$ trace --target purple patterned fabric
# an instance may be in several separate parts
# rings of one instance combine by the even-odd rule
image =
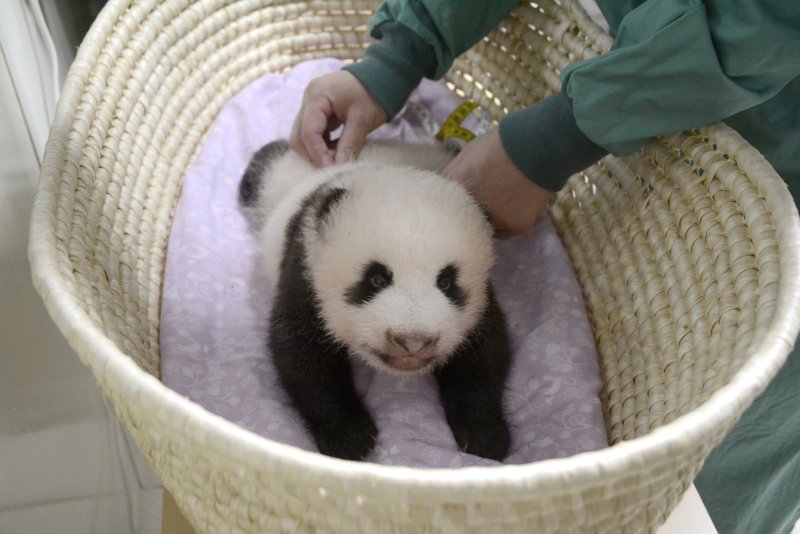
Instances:
[[[276,382],[265,348],[270,292],[259,272],[260,257],[255,241],[237,205],[237,184],[253,152],[270,140],[288,135],[306,83],[316,76],[342,67],[336,59],[303,63],[284,75],[268,74],[249,85],[225,105],[196,160],[187,173],[169,239],[162,305],[161,336],[162,379],[165,384],[215,413],[270,439],[315,451],[314,444]],[[606,447],[606,437],[598,395],[601,387],[595,347],[577,282],[566,254],[551,223],[544,219],[526,236],[496,243],[498,258],[493,274],[498,299],[507,315],[515,355],[506,396],[513,445],[506,463],[527,463]],[[445,420],[431,376],[402,379],[380,374],[355,363],[355,382],[380,431],[379,443],[370,460],[385,464],[425,467],[462,467],[497,463],[459,452]],[[430,120],[438,124],[461,102],[443,84],[425,81],[411,98],[415,105],[395,122],[385,126],[375,135],[427,143],[430,139]]]

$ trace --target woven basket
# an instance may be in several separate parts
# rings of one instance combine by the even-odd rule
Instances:
[[[32,221],[29,251],[35,283],[56,323],[93,374],[186,517],[201,532],[325,531],[406,532],[418,531],[650,532],[665,520],[709,453],[781,366],[799,330],[798,215],[785,186],[764,158],[728,127],[717,125],[652,141],[631,158],[609,158],[570,180],[550,212],[574,262],[597,339],[605,387],[602,396],[610,449],[521,466],[451,470],[410,469],[340,461],[266,440],[214,415],[162,385],[159,375],[159,305],[168,233],[182,178],[222,105],[248,83],[267,72],[282,72],[300,61],[319,57],[358,58],[366,45],[366,24],[376,2],[365,0],[276,1],[260,0],[112,0],[97,19],[71,68],[48,141]],[[544,0],[520,6],[498,30],[458,61],[448,76],[455,92],[489,107],[496,119],[559,89],[558,71],[568,62],[600,54],[611,42],[574,0]]]

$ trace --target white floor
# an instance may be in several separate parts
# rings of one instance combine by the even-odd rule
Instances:
[[[52,323],[32,283],[26,255],[28,220],[39,167],[19,110],[13,105],[15,101],[8,73],[0,61],[0,240],[0,416],[0,534],[32,534],[56,532],[66,534],[154,534],[160,532],[161,491],[159,483],[120,426],[110,414],[95,382]]]

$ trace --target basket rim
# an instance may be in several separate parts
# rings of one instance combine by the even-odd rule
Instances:
[[[379,480],[388,484],[409,484],[428,486],[434,492],[445,489],[450,500],[456,487],[473,488],[480,482],[482,493],[488,486],[522,485],[531,490],[570,488],[596,482],[598,472],[609,474],[645,464],[664,454],[676,455],[714,437],[718,424],[745,408],[776,373],[793,343],[791,336],[777,335],[790,319],[792,331],[797,331],[797,321],[787,316],[774,321],[758,348],[731,381],[716,392],[701,406],[644,436],[601,449],[567,457],[514,465],[455,468],[421,468],[384,465],[336,459],[265,438],[217,415],[171,389],[139,367],[94,325],[73,297],[60,286],[61,276],[52,269],[51,255],[54,251],[46,238],[49,231],[37,216],[32,223],[31,260],[36,288],[44,298],[46,306],[71,345],[99,377],[117,377],[116,383],[125,385],[122,394],[164,409],[166,418],[197,425],[196,437],[221,452],[238,447],[237,456],[243,463],[258,468],[262,456],[278,460],[295,468],[308,469],[317,474],[344,477],[352,484],[360,480]],[[800,303],[800,275],[793,274],[795,301]],[[36,213],[41,213],[51,203],[40,201],[42,195],[37,194]],[[800,231],[796,224],[793,232],[800,240]]]
[[[118,11],[122,11],[124,2],[110,2],[94,24],[79,51],[60,98],[46,148],[31,217],[28,253],[33,281],[55,323],[102,386],[109,382],[122,386],[114,394],[129,397],[159,413],[161,420],[175,422],[192,437],[222,455],[234,450],[242,465],[295,471],[299,469],[322,481],[331,476],[345,480],[366,495],[372,495],[377,481],[388,486],[415,486],[431,501],[474,499],[486,500],[488,490],[498,497],[519,495],[519,491],[554,492],[571,491],[597,483],[599,475],[623,475],[631,469],[667,455],[680,455],[716,438],[720,425],[742,412],[767,385],[788,356],[800,328],[800,218],[789,194],[770,194],[766,199],[773,214],[780,220],[781,270],[779,301],[772,322],[742,368],[701,406],[641,437],[595,451],[519,465],[456,468],[414,468],[340,460],[270,440],[222,418],[176,392],[140,368],[95,325],[68,287],[59,269],[56,231],[57,184],[64,168],[64,157],[73,117],[83,89],[83,75],[89,68]],[[782,182],[779,176],[774,172],[765,179]],[[721,124],[712,127],[731,130]]]

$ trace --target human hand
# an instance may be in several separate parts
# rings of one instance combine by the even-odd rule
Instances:
[[[527,232],[544,212],[555,195],[539,186],[522,173],[509,158],[502,145],[498,130],[494,129],[470,142],[461,152],[442,172],[446,177],[462,184],[488,212],[490,220],[495,229],[495,236],[501,238],[510,238]]]
[[[293,126],[290,138],[290,146],[302,156],[318,166],[355,160],[361,151],[367,134],[387,121],[386,113],[374,98],[354,75],[344,70],[340,70],[312,80],[304,92],[302,104]],[[341,125],[345,126],[338,140],[331,140],[330,134]]]

